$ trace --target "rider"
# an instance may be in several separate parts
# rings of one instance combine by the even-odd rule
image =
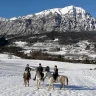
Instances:
[[[36,71],[40,73],[41,77],[41,81],[43,77],[43,72],[42,74],[43,70],[43,66],[42,68],[41,63],[39,63],[39,66]],[[36,74],[35,77],[33,80],[36,80]]]
[[[31,72],[30,74],[31,68],[30,69],[29,64],[27,64],[25,68],[25,71],[27,71],[30,78],[31,80]]]
[[[56,81],[56,80],[58,76],[58,70],[57,65],[54,66],[54,70],[53,77],[55,81]]]
[[[46,66],[45,71],[50,72],[50,70],[49,66]]]

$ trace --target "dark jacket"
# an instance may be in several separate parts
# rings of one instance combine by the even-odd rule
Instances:
[[[54,70],[54,74],[58,75],[58,69],[56,67]]]
[[[30,67],[26,67],[25,70],[26,71],[30,72],[31,70],[31,68]]]
[[[43,67],[41,66],[40,65],[37,69],[38,72],[42,73],[43,71]]]
[[[58,75],[58,69],[56,67],[54,70],[53,77],[55,81]]]
[[[48,65],[45,69],[45,71],[49,72],[50,70],[50,69]]]

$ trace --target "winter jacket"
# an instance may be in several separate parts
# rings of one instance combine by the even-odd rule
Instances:
[[[58,75],[58,69],[56,67],[54,70],[54,74]]]
[[[40,65],[37,69],[38,72],[42,73],[43,71],[43,67],[41,66]]]
[[[26,67],[25,70],[26,71],[30,72],[31,70],[31,68],[30,67]]]
[[[50,70],[50,69],[48,65],[45,69],[45,71],[49,72]]]

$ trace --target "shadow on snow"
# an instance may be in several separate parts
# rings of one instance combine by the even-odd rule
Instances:
[[[66,84],[65,87],[66,88],[70,90],[96,90],[96,87],[94,87],[82,86],[70,85],[67,86]],[[57,88],[60,88],[61,84],[55,84],[53,85]],[[47,87],[49,84],[46,84]]]

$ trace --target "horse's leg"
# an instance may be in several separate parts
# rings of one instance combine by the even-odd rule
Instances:
[[[25,73],[23,74],[24,82],[25,88],[26,86],[26,80]]]
[[[44,80],[43,82],[43,88],[44,86]]]
[[[40,84],[38,79],[37,81],[37,88],[39,89]]]
[[[65,91],[65,84],[68,85],[68,77],[65,77],[63,84],[64,89]],[[65,82],[66,80],[66,84]]]
[[[37,89],[38,87],[38,79],[37,81]]]
[[[54,83],[52,83],[53,91],[54,89]]]
[[[29,80],[27,81],[28,83],[28,88],[29,86]]]
[[[50,89],[51,83],[50,83],[48,87],[48,91]]]
[[[62,82],[61,84],[60,91],[64,85],[63,84]]]
[[[52,86],[54,91],[54,79],[51,78],[49,81],[50,82],[48,87],[48,91],[50,88],[52,84]]]
[[[48,91],[50,88],[52,84],[52,86],[54,91],[54,84],[52,83],[50,83],[48,87]]]
[[[65,81],[66,78],[64,78],[64,80],[62,82],[62,86],[64,89],[65,91],[65,83],[66,79]]]
[[[39,81],[38,83],[39,89],[40,87],[40,80],[37,81]]]
[[[48,90],[50,89],[51,83],[51,81],[53,80],[49,79],[49,83]]]
[[[60,80],[59,82],[61,83],[60,90],[64,87],[65,83],[65,78],[60,77],[59,81]]]
[[[25,88],[26,86],[26,80],[24,80]]]

